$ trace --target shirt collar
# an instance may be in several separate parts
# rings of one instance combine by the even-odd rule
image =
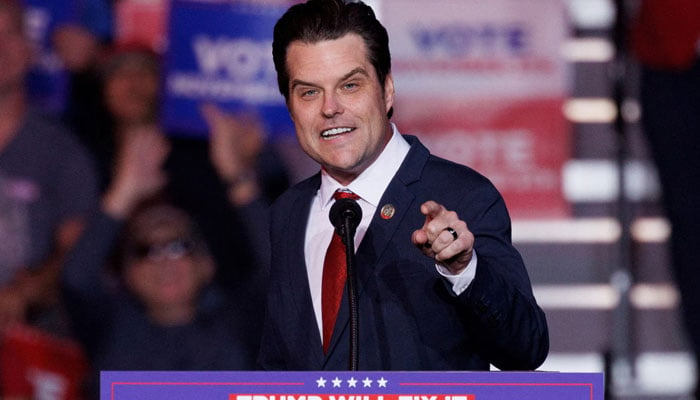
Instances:
[[[338,189],[343,188],[347,188],[367,202],[376,208],[380,201],[383,194],[403,161],[409,150],[410,146],[402,136],[394,124],[392,122],[392,136],[382,152],[374,162],[354,180],[347,186],[343,186],[334,179],[323,168],[321,176],[321,186],[319,190],[319,199],[324,209],[330,206],[334,192]]]

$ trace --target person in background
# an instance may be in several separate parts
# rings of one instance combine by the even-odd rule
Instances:
[[[62,4],[52,6],[56,19],[49,33],[49,37],[52,48],[60,61],[67,81],[65,103],[61,113],[62,119],[80,138],[89,137],[99,125],[103,115],[99,107],[101,95],[99,69],[102,55],[111,44],[113,39],[113,8],[111,0],[65,0],[57,2]]]
[[[271,269],[266,318],[258,363],[265,369],[300,370],[342,370],[350,367],[348,345],[351,330],[343,262],[332,261],[334,228],[327,216],[336,196],[355,197],[363,212],[355,237],[357,282],[359,370],[488,370],[491,364],[500,369],[529,370],[537,368],[546,358],[549,346],[546,317],[536,302],[522,258],[511,243],[509,217],[502,197],[488,180],[470,168],[435,157],[413,136],[402,135],[390,121],[395,97],[387,33],[366,4],[339,0],[311,0],[291,7],[278,21],[274,30],[273,55],[280,91],[284,96],[302,149],[321,166],[320,172],[288,190],[273,204],[271,218]]]
[[[101,189],[105,190],[111,181],[117,150],[132,133],[142,128],[158,129],[158,117],[160,97],[160,60],[158,54],[146,46],[135,43],[112,46],[105,54],[99,65],[99,92],[101,96],[95,109],[98,117],[94,128],[89,134],[82,137],[87,146],[95,156],[99,168]]]
[[[24,34],[23,11],[19,3],[11,0],[1,0],[0,5],[0,101],[0,332],[16,323],[30,323],[54,333],[65,334],[57,294],[59,273],[64,257],[80,235],[87,215],[97,201],[96,173],[90,156],[77,140],[61,125],[30,106],[27,97],[26,77],[30,66],[30,45]]]
[[[99,370],[241,370],[253,368],[259,334],[249,300],[244,295],[222,290],[213,280],[217,266],[205,240],[191,216],[171,203],[163,191],[168,178],[163,168],[170,146],[158,130],[142,129],[130,134],[121,144],[115,166],[115,175],[89,225],[67,260],[62,275],[63,290],[76,334],[82,343],[90,360],[93,373],[89,385],[91,394],[96,395]]]
[[[671,2],[660,0],[642,0],[632,25],[631,37],[633,53],[641,64],[640,97],[642,108],[642,127],[658,172],[662,194],[662,201],[672,229],[670,243],[673,276],[680,292],[682,316],[691,350],[697,362],[694,398],[700,399],[700,340],[700,293],[697,289],[700,284],[700,272],[697,267],[700,256],[700,236],[697,227],[700,222],[700,184],[700,124],[700,2],[693,0],[679,0]]]
[[[160,56],[148,47],[137,43],[123,43],[112,48],[101,64],[104,122],[93,134],[89,144],[100,165],[102,189],[107,188],[112,178],[112,165],[121,142],[139,127],[160,131],[170,147],[170,153],[164,163],[164,170],[168,178],[165,190],[176,205],[185,210],[197,221],[219,266],[216,276],[218,282],[234,291],[246,289],[251,280],[257,281],[267,272],[267,234],[261,234],[259,229],[247,230],[252,226],[265,226],[266,214],[263,210],[288,184],[289,179],[285,167],[267,142],[261,123],[254,114],[230,114],[214,104],[202,105],[201,110],[210,128],[205,137],[197,138],[178,132],[163,132],[158,123],[160,108],[161,63]]]

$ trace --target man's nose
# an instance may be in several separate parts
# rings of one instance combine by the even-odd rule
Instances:
[[[322,113],[325,117],[330,118],[334,117],[334,116],[343,112],[343,107],[337,95],[330,93],[325,93],[323,99]]]

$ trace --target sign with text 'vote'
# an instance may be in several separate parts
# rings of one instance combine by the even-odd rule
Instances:
[[[337,372],[327,371],[305,372],[149,372],[105,371],[101,373],[101,400],[133,400],[140,399],[159,400],[186,399],[209,400],[506,400],[604,400],[604,382],[603,373],[514,372],[379,372],[373,371]]]
[[[170,6],[164,77],[164,96],[162,122],[167,131],[185,133],[196,136],[206,135],[207,127],[200,112],[201,104],[214,103],[231,112],[257,112],[272,134],[291,131],[292,127],[285,105],[283,96],[279,93],[272,56],[272,36],[275,23],[289,5],[286,1],[215,1],[173,0]]]
[[[476,169],[491,180],[503,195],[512,216],[518,218],[567,217],[571,211],[562,191],[562,168],[571,156],[570,125],[561,110],[571,85],[569,66],[560,54],[568,31],[565,5],[559,0],[459,0],[434,0],[428,1],[392,0],[381,2],[381,16],[389,32],[392,55],[392,69],[397,95],[394,118],[402,132],[416,134],[433,153]]]

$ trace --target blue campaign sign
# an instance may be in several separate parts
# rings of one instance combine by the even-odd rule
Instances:
[[[109,37],[112,29],[111,22],[111,13],[108,0],[23,0],[26,32],[34,47],[35,55],[34,64],[29,72],[27,82],[30,99],[34,105],[46,111],[57,114],[63,112],[68,95],[69,76],[52,44],[52,35],[55,28],[65,24],[71,24],[78,25],[88,30],[101,39]]]
[[[164,61],[164,96],[162,122],[167,131],[196,136],[206,135],[207,127],[198,108],[205,103],[214,103],[231,112],[254,111],[261,116],[269,132],[273,135],[294,131],[282,96],[278,91],[271,51],[273,27],[286,8],[263,1],[220,1],[174,0],[171,4],[169,21],[168,46]]]
[[[101,373],[100,400],[122,400],[145,399],[155,400],[186,399],[213,400],[506,400],[604,400],[604,378],[602,373],[514,372],[381,372],[371,371],[338,372],[328,371],[304,372],[211,372],[195,371],[165,372],[106,371]]]
[[[68,77],[57,55],[52,48],[50,35],[55,26],[68,17],[68,7],[55,1],[47,0],[24,0],[26,31],[35,48],[35,62],[30,71],[27,80],[29,96],[33,104],[52,113],[60,114],[63,110],[67,95]]]

